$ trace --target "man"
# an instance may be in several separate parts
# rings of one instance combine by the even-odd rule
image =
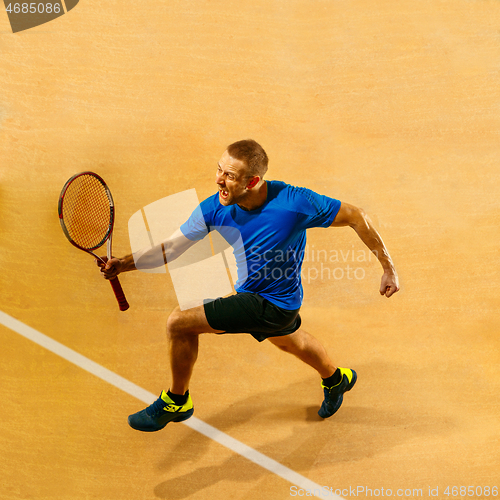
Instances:
[[[128,417],[130,426],[140,431],[158,431],[170,422],[180,422],[192,416],[194,409],[189,390],[189,382],[197,356],[199,335],[203,333],[249,333],[259,341],[268,340],[282,350],[293,354],[316,370],[322,378],[324,400],[318,413],[323,419],[332,416],[341,406],[344,394],[354,386],[358,375],[354,370],[336,367],[319,341],[302,329],[299,312],[302,301],[300,274],[306,241],[306,229],[313,227],[351,226],[366,245],[378,258],[384,270],[380,288],[380,294],[390,298],[399,288],[395,267],[380,236],[363,210],[304,188],[297,188],[281,182],[263,180],[268,164],[267,154],[259,144],[252,140],[242,140],[228,146],[217,165],[216,180],[219,192],[206,199],[173,236],[156,247],[121,259],[112,258],[101,271],[107,280],[123,272],[141,268],[152,268],[172,261],[211,231],[216,230],[232,242],[238,266],[238,280],[235,285],[236,295],[205,301],[204,305],[181,311],[178,306],[168,317],[167,331],[170,341],[171,387],[149,407]]]

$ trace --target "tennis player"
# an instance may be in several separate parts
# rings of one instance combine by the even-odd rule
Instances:
[[[152,268],[172,261],[211,231],[218,230],[229,241],[241,243],[234,248],[238,269],[238,280],[235,285],[236,295],[205,301],[204,305],[181,311],[178,306],[168,317],[167,330],[170,343],[171,386],[149,407],[128,417],[131,428],[148,432],[161,430],[167,423],[184,421],[193,415],[194,409],[188,384],[197,358],[199,335],[203,333],[227,334],[236,333],[249,333],[259,342],[267,340],[282,350],[292,354],[315,369],[320,375],[324,398],[318,413],[322,418],[331,417],[341,406],[344,393],[352,389],[358,376],[353,369],[336,367],[319,341],[301,328],[300,308],[302,303],[301,271],[308,228],[350,226],[377,257],[383,269],[379,294],[390,297],[399,290],[398,276],[390,256],[378,232],[362,209],[300,187],[295,187],[279,181],[263,180],[268,168],[268,157],[263,148],[253,140],[242,140],[228,146],[217,165],[216,178],[218,192],[205,200],[200,205],[174,235],[159,246],[135,255],[110,259],[101,272],[107,280],[121,273],[139,268]]]

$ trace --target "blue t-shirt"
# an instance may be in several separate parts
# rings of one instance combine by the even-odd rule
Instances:
[[[303,296],[301,281],[301,270],[306,243],[306,229],[316,227],[329,227],[340,209],[341,201],[317,194],[306,188],[292,186],[280,181],[267,181],[267,197],[265,203],[257,209],[248,211],[241,208],[236,204],[225,206],[221,204],[217,193],[203,201],[180,228],[183,234],[189,239],[195,241],[203,239],[210,231],[218,231],[233,248],[238,270],[238,279],[235,285],[236,292],[252,292],[260,295],[276,305],[285,309],[292,310],[300,308]]]

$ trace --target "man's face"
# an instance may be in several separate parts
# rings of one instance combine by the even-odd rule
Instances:
[[[222,205],[226,206],[243,201],[249,193],[246,189],[249,180],[246,170],[247,168],[245,162],[231,157],[227,151],[225,151],[218,163],[216,175],[216,180],[219,190],[219,200]]]

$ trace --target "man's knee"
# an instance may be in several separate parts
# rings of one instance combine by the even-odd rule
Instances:
[[[268,340],[277,347],[282,350],[287,352],[289,351],[292,344],[291,340],[290,335],[284,335],[286,336],[269,337]]]
[[[183,317],[182,311],[178,305],[172,312],[169,316],[167,320],[167,334],[171,337],[182,334],[185,327],[185,321]]]
[[[271,341],[275,346],[286,352],[296,353],[304,348],[304,340],[303,333],[300,329],[294,333],[282,336],[272,337],[267,340]]]
[[[289,352],[290,351],[289,347],[283,344],[280,344],[273,342],[272,343],[281,350],[285,352]]]
[[[190,309],[183,311],[177,306],[168,317],[167,322],[167,335],[172,338],[172,337],[188,335],[198,335],[207,331],[210,331],[210,327],[206,324],[206,320],[204,310],[198,308]]]

